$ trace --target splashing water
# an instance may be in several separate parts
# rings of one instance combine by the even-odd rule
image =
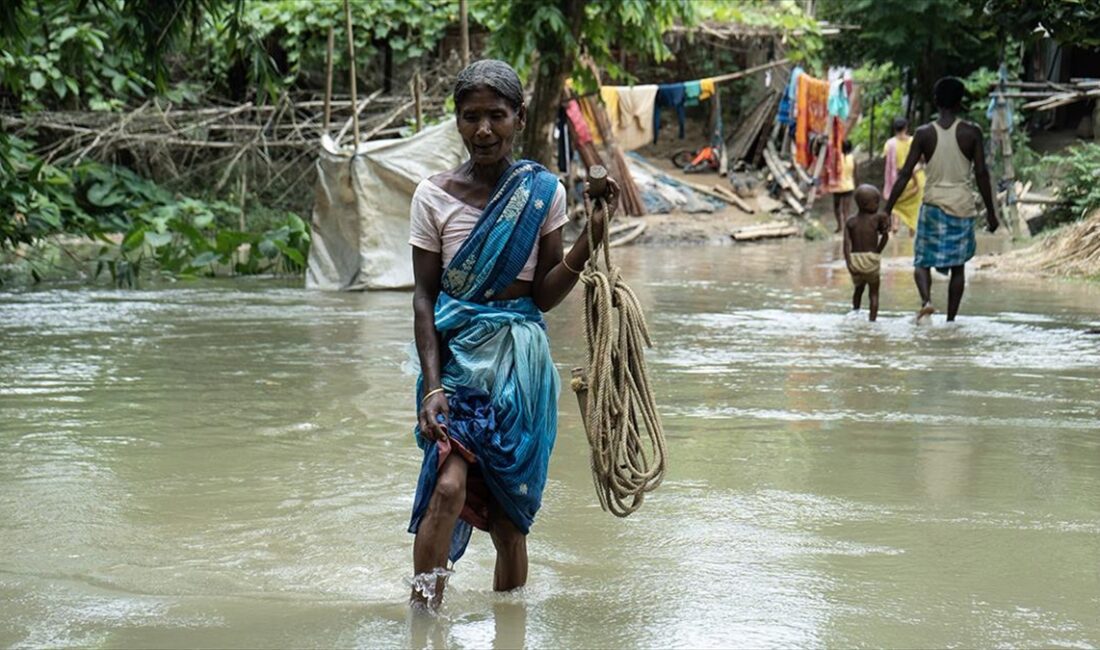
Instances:
[[[442,598],[442,591],[448,580],[455,572],[440,566],[430,571],[414,575],[411,579],[406,579],[406,583],[413,589],[413,593],[423,598],[424,603],[433,607],[437,607]]]

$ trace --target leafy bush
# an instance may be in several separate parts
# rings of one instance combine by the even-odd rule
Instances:
[[[55,234],[81,235],[104,242],[96,258],[96,275],[108,270],[117,284],[133,286],[143,269],[183,277],[228,270],[239,275],[275,272],[298,273],[303,269],[310,239],[308,226],[296,214],[267,215],[268,227],[261,232],[243,232],[230,226],[239,220],[239,207],[222,201],[208,201],[176,195],[126,169],[87,162],[65,170],[49,164],[34,154],[26,140],[0,135],[0,215],[12,215],[0,221],[0,249],[30,244]]]
[[[860,119],[849,133],[848,138],[854,146],[860,146],[869,151],[871,156],[881,156],[882,146],[892,135],[892,122],[895,117],[904,116],[904,110],[902,104],[902,92],[900,88],[894,88],[888,95],[875,101],[873,109],[873,117],[875,132],[875,151],[870,151],[871,143],[870,139],[871,131],[872,111],[871,106],[865,98],[861,100],[864,112]]]
[[[133,18],[105,12],[98,3],[83,3],[79,6],[68,6],[64,3],[48,3],[45,12],[23,26],[24,38],[0,40],[0,81],[14,96],[22,110],[37,110],[49,107],[63,107],[71,109],[119,110],[133,100],[145,98],[155,90],[155,82],[145,74],[146,68],[141,53],[134,48],[120,47],[104,26],[110,25],[115,33],[132,27]],[[166,90],[165,96],[174,101],[193,98],[194,93],[189,84]]]
[[[1058,170],[1057,180],[1054,184],[1063,202],[1052,213],[1052,223],[1060,224],[1078,220],[1100,208],[1100,143],[1084,143],[1072,147],[1065,153],[1046,156],[1042,159],[1042,168],[1049,170]]]

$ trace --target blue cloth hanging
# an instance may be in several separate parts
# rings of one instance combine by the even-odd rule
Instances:
[[[684,140],[686,116],[684,104],[685,100],[685,90],[683,82],[668,84],[662,84],[658,86],[654,112],[654,140],[656,144],[660,128],[660,109],[666,106],[674,108],[677,115],[679,130],[679,138]]]

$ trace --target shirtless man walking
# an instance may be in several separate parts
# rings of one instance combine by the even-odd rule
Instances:
[[[935,103],[939,113],[938,119],[917,129],[908,155],[884,207],[885,214],[890,214],[909,181],[917,164],[924,159],[926,179],[925,192],[920,210],[914,252],[914,278],[922,302],[918,320],[934,313],[931,298],[932,267],[944,274],[950,273],[947,320],[954,321],[959,309],[965,286],[965,263],[973,257],[976,249],[975,230],[976,217],[970,181],[972,169],[986,209],[987,228],[992,233],[999,225],[994,207],[990,179],[984,156],[983,135],[979,127],[958,117],[965,92],[962,82],[953,76],[937,80],[933,90]]]

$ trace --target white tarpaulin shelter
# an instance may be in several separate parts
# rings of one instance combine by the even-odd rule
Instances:
[[[323,136],[317,167],[318,173],[311,227],[312,239],[305,286],[310,289],[331,290],[397,289],[413,287],[411,255],[409,244],[409,211],[413,192],[420,181],[432,175],[455,167],[468,157],[453,118],[406,138],[371,141],[360,144],[353,159],[350,150],[341,150],[329,136]]]

